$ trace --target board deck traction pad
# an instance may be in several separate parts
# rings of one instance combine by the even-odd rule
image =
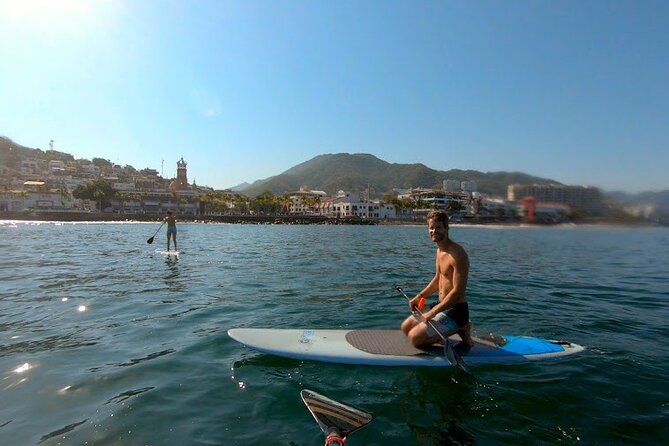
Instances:
[[[358,349],[372,354],[383,355],[412,356],[420,355],[443,356],[444,352],[442,344],[434,344],[431,346],[418,348],[409,343],[403,332],[399,330],[353,330],[346,333],[345,338],[349,344]],[[497,337],[486,339],[474,337],[476,343],[495,348],[503,346],[506,342],[503,338]],[[460,341],[460,337],[453,336],[448,339],[454,341]],[[455,344],[455,348],[460,350],[459,344]],[[461,353],[467,353],[463,349]]]
[[[438,355],[443,352],[443,347],[438,347],[416,348],[406,340],[406,336],[400,331],[364,330],[353,330],[347,333],[345,337],[349,344],[358,349],[372,354],[410,356],[432,354]]]
[[[418,348],[410,344],[401,330],[351,330],[345,336],[346,340],[351,346],[368,353],[379,355],[406,356],[444,356],[443,346],[440,342],[430,346]],[[521,336],[513,336],[503,337],[491,334],[483,337],[472,337],[480,355],[487,351],[492,354],[499,354],[503,352],[509,355],[530,355],[536,353],[564,352],[565,347],[574,345],[566,341],[556,341],[534,338],[525,338]],[[456,335],[451,335],[448,340],[455,343],[454,348],[465,357],[469,349],[464,349],[459,345],[461,338]],[[541,351],[531,351],[538,347]]]

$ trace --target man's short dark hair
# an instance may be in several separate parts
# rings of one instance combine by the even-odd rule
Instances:
[[[447,228],[449,224],[449,220],[448,215],[445,211],[439,210],[433,210],[428,213],[427,218],[428,222],[430,220],[440,221],[444,224]]]

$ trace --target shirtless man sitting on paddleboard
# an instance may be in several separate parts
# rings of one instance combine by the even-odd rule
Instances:
[[[433,327],[434,325],[445,338],[457,332],[463,340],[463,346],[468,347],[474,345],[470,334],[469,311],[466,296],[466,290],[469,268],[468,256],[462,246],[450,240],[448,234],[448,215],[442,211],[431,211],[427,217],[428,228],[430,237],[437,246],[435,266],[436,272],[434,277],[423,290],[410,300],[409,307],[412,312],[429,296],[438,291],[438,301],[422,314],[425,321],[418,320],[417,316],[411,315],[402,323],[401,328],[415,347],[430,345],[442,339]],[[433,321],[429,325],[426,321]]]

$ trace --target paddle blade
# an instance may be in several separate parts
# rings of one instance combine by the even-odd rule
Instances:
[[[154,236],[150,237],[148,240],[147,238],[147,242],[148,244],[152,244],[154,240]]]
[[[445,355],[451,364],[459,368],[467,374],[471,375],[471,372],[465,362],[460,353],[453,348],[452,344],[449,340],[445,345],[444,350]]]
[[[469,368],[464,361],[461,355],[456,353],[454,356],[458,367],[464,372],[469,375],[471,375],[472,374]]]
[[[344,438],[354,431],[368,424],[372,419],[371,415],[361,410],[330,399],[311,390],[305,389],[300,392],[303,401],[325,435],[329,435],[336,432]]]

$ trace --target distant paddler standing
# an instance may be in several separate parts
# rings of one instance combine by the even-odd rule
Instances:
[[[177,236],[176,221],[171,210],[168,210],[166,213],[165,221],[167,224],[167,251],[171,250],[170,249],[170,238],[172,238],[174,242],[175,250],[176,251],[178,250],[177,245]]]

